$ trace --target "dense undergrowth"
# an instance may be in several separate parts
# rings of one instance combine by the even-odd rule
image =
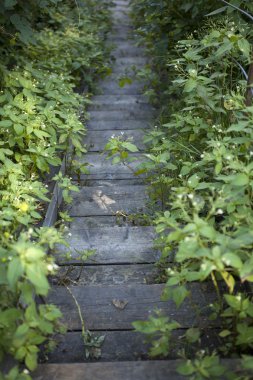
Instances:
[[[192,359],[192,349],[181,350],[178,354],[187,360],[179,367],[179,372],[194,379],[217,379],[223,376],[233,379],[251,379],[253,369],[253,301],[248,289],[253,280],[253,217],[252,202],[253,180],[253,110],[251,89],[247,87],[247,74],[252,84],[252,18],[253,6],[249,1],[231,0],[230,4],[234,5],[246,13],[227,5],[225,1],[132,0],[133,16],[140,43],[146,43],[153,63],[138,74],[150,81],[146,91],[161,112],[156,127],[145,139],[150,146],[149,160],[144,168],[149,173],[154,200],[163,200],[163,212],[156,217],[155,222],[158,235],[157,244],[162,252],[161,262],[171,261],[174,252],[174,259],[166,271],[166,285],[162,299],[172,299],[179,309],[187,297],[196,307],[196,323],[181,337],[187,347],[194,345],[195,355]],[[150,352],[152,356],[168,355],[173,344],[173,332],[181,325],[164,316],[155,316],[144,322],[136,322],[134,326],[154,341]],[[191,283],[209,281],[217,293],[217,300],[209,308],[209,321],[206,326],[198,326],[198,319],[205,310],[191,294]],[[203,339],[216,319],[221,327],[218,333],[215,351],[206,346]],[[240,357],[240,364],[233,370],[220,364],[219,357]]]
[[[38,297],[47,295],[49,288],[48,276],[54,273],[56,267],[53,255],[47,254],[48,248],[52,249],[56,243],[62,241],[61,232],[53,228],[38,227],[43,214],[42,204],[48,201],[47,186],[45,181],[51,168],[59,166],[63,153],[81,154],[84,150],[82,141],[84,130],[83,124],[79,121],[80,111],[85,118],[85,107],[89,100],[89,94],[94,88],[94,82],[97,77],[107,72],[106,62],[108,55],[104,45],[104,38],[110,26],[110,14],[107,3],[103,1],[83,0],[78,1],[62,0],[27,1],[23,0],[0,0],[0,7],[0,132],[0,281],[0,360],[3,364],[9,357],[17,362],[5,373],[0,373],[0,379],[30,379],[29,372],[36,368],[39,348],[43,343],[44,349],[53,347],[52,335],[63,329],[59,321],[60,311],[52,305],[36,302]],[[58,176],[67,199],[69,190],[74,189],[69,178],[62,179]],[[81,97],[75,89],[81,83],[85,96]]]

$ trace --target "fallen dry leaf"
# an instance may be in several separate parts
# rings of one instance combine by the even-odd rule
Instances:
[[[124,300],[113,299],[112,302],[113,305],[117,308],[121,310],[123,310],[126,306],[128,303],[128,301]]]

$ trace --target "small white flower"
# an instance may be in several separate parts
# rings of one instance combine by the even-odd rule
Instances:
[[[71,237],[72,235],[72,233],[68,233],[68,236]]]
[[[193,197],[193,194],[188,194],[188,198],[191,199],[193,199],[194,195]]]
[[[223,214],[223,210],[222,209],[218,209],[216,213],[220,215]]]

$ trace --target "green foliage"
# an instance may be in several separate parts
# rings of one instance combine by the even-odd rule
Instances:
[[[13,358],[15,365],[8,374],[0,374],[1,379],[30,379],[29,371],[33,371],[37,365],[37,358],[40,347],[53,347],[52,336],[65,330],[60,322],[61,312],[51,304],[38,305],[38,297],[46,296],[49,290],[48,277],[56,272],[57,266],[51,253],[57,243],[66,244],[62,237],[62,229],[39,227],[49,197],[46,180],[52,177],[50,173],[53,166],[58,167],[64,154],[68,157],[80,156],[85,150],[83,146],[84,126],[79,117],[87,119],[86,108],[97,77],[107,72],[108,52],[104,45],[104,40],[110,26],[109,15],[109,3],[86,0],[81,1],[59,0],[27,1],[19,0],[2,0],[0,8],[0,58],[0,202],[1,206],[0,223],[0,362],[5,361],[7,355]],[[63,177],[61,173],[53,177],[63,191],[63,197],[66,202],[70,202],[70,192],[78,190],[68,177]],[[81,98],[76,87],[80,86],[85,93]],[[78,172],[88,170],[73,163]],[[64,220],[69,221],[68,215],[62,214]]]
[[[162,200],[163,212],[155,219],[156,229],[159,236],[156,242],[162,253],[161,260],[165,266],[169,257],[175,261],[168,269],[163,299],[172,299],[178,308],[190,294],[188,283],[208,281],[212,283],[217,294],[217,302],[212,305],[213,311],[210,315],[210,319],[220,318],[222,327],[220,337],[222,342],[217,352],[228,356],[236,354],[242,357],[236,378],[249,378],[252,368],[245,366],[245,356],[252,347],[253,305],[252,296],[244,292],[253,279],[252,246],[253,242],[252,227],[253,215],[252,211],[253,157],[252,136],[253,106],[245,107],[245,94],[247,86],[245,75],[252,60],[252,30],[246,15],[229,6],[221,9],[221,2],[187,1],[163,1],[133,0],[133,16],[141,42],[145,42],[154,58],[151,66],[156,76],[150,83],[161,111],[155,129],[145,138],[150,147],[150,153],[145,156],[149,159],[142,167],[147,173],[153,186],[153,199]],[[181,373],[195,379],[220,378],[225,370],[220,366],[218,356],[205,350],[200,356],[186,362],[180,369]],[[202,340],[198,330],[189,330],[185,335],[186,344]],[[249,13],[253,11],[252,5],[245,1],[230,1]],[[153,320],[145,321],[145,328],[152,328]],[[138,323],[134,325],[140,332],[144,329]],[[168,348],[171,337],[167,336]]]

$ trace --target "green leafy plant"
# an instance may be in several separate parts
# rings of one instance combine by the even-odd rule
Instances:
[[[144,168],[153,186],[153,200],[162,201],[163,211],[154,219],[158,236],[156,244],[161,250],[161,266],[167,266],[163,299],[171,298],[179,309],[186,298],[191,298],[189,283],[210,281],[217,295],[217,301],[212,306],[210,321],[220,317],[222,327],[220,333],[221,344],[217,346],[217,353],[203,352],[192,359],[188,350],[184,357],[190,359],[180,367],[180,374],[189,375],[192,379],[219,378],[230,373],[226,367],[221,367],[218,355],[236,355],[240,357],[234,379],[250,378],[252,369],[245,366],[245,356],[251,351],[252,310],[253,300],[247,289],[252,281],[252,177],[252,100],[250,74],[252,67],[252,29],[248,22],[248,15],[253,11],[252,5],[245,1],[231,2],[232,7],[226,2],[198,2],[132,0],[133,16],[141,42],[146,44],[153,59],[151,65],[156,75],[150,83],[156,103],[161,107],[156,128],[145,138],[150,148]],[[203,345],[200,332],[194,325],[185,335],[185,345],[199,341]],[[153,319],[144,322],[146,329],[153,329]],[[141,332],[143,328],[141,321],[133,325]],[[170,336],[166,338],[168,350],[170,346]],[[167,332],[162,332],[165,340]],[[161,352],[164,346],[161,342]]]
[[[85,130],[84,124],[88,117],[86,110],[91,92],[95,89],[94,84],[97,77],[108,73],[109,52],[104,43],[105,37],[110,27],[110,4],[106,2],[57,0],[35,1],[1,1],[0,20],[0,54],[1,58],[0,75],[0,233],[0,362],[4,362],[8,356],[13,362],[13,366],[8,373],[0,373],[1,379],[31,379],[30,372],[36,368],[38,354],[42,346],[45,350],[54,348],[53,336],[57,333],[63,333],[65,329],[60,322],[61,314],[57,307],[40,301],[47,295],[50,287],[48,277],[56,273],[57,267],[53,253],[57,244],[66,244],[63,238],[63,228],[58,221],[59,229],[40,227],[47,203],[50,199],[48,184],[54,177],[63,191],[63,199],[70,202],[70,192],[78,190],[68,177],[64,177],[60,174],[54,176],[51,172],[57,173],[63,156],[77,162],[78,157],[86,151],[83,145]],[[86,170],[77,164],[73,164],[78,172]],[[67,214],[62,212],[63,221],[69,221]]]

